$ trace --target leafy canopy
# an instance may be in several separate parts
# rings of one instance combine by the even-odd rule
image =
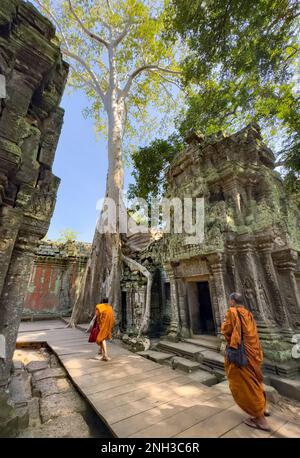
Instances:
[[[267,139],[276,138],[277,150],[280,139],[284,139],[283,146],[285,151],[291,155],[296,143],[299,147],[300,136],[299,61],[299,26],[300,4],[298,0],[192,0],[170,0],[167,22],[169,33],[174,39],[179,35],[189,48],[183,63],[184,67],[185,83],[189,89],[188,109],[177,123],[181,133],[192,127],[209,134],[222,130],[233,131],[246,125],[252,120],[259,121]]]
[[[179,135],[184,143],[185,134],[192,129],[209,136],[221,130],[231,134],[254,120],[260,123],[265,139],[275,151],[281,150],[281,156],[287,169],[286,184],[291,191],[300,193],[299,177],[300,167],[300,150],[299,33],[300,3],[296,0],[166,0],[167,11],[166,24],[168,39],[181,40],[187,52],[182,63],[183,71],[183,83],[188,94],[186,102],[187,108],[182,111],[176,122]],[[168,145],[168,141],[158,140],[136,153],[134,177],[137,183],[131,189],[134,194],[145,192],[148,196],[159,191],[162,179],[160,173],[165,166],[158,153],[158,144]]]
[[[159,198],[163,194],[165,187],[165,181],[164,172],[174,157],[181,149],[183,145],[179,138],[175,136],[171,136],[167,140],[157,139],[152,142],[147,146],[138,148],[134,150],[132,156],[133,170],[132,175],[135,180],[134,184],[129,185],[128,194],[128,199],[133,199],[136,197],[145,199],[150,204],[152,198]]]
[[[47,14],[51,21],[55,23],[61,46],[66,58],[72,67],[68,82],[72,88],[84,90],[90,103],[84,112],[85,116],[90,116],[95,120],[97,132],[107,132],[107,119],[104,101],[99,92],[108,96],[112,80],[120,91],[124,89],[130,75],[137,69],[143,66],[154,65],[176,72],[178,71],[172,45],[166,46],[163,37],[165,30],[165,12],[162,0],[34,0],[43,13]],[[149,115],[154,106],[159,112],[168,112],[173,101],[170,97],[170,87],[177,78],[176,73],[169,74],[153,68],[139,73],[132,83],[126,102],[126,117],[124,121],[127,138],[141,138],[146,134],[142,127],[148,127],[148,135],[158,127],[158,117]],[[109,52],[105,43],[112,44],[113,57]],[[113,79],[110,71],[112,66],[115,74]]]

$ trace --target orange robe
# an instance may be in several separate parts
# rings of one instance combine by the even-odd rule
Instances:
[[[110,304],[96,304],[96,317],[99,328],[99,333],[98,333],[96,341],[98,345],[104,340],[112,338],[112,330],[115,323],[115,319],[113,309]]]
[[[261,369],[261,364],[263,360],[263,354],[259,338],[255,321],[251,312],[243,307],[238,307],[243,327],[243,333],[244,345],[248,360],[248,365],[245,367],[238,368],[225,357],[225,369],[232,395],[238,406],[250,415],[254,417],[260,417],[264,415],[266,404],[266,398],[263,386],[263,377]],[[235,307],[230,307],[227,313],[223,324],[221,330],[227,341],[227,345],[236,349],[241,341],[241,324]]]

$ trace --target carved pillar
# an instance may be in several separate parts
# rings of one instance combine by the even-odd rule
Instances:
[[[264,327],[270,325],[272,320],[269,319],[267,315],[266,305],[262,299],[260,284],[261,279],[257,267],[257,261],[255,258],[255,250],[251,239],[247,238],[239,241],[239,244],[237,256],[239,257],[239,267],[241,270],[241,276],[243,284],[243,291],[247,304],[252,312],[256,321],[258,326]]]
[[[178,298],[177,285],[173,269],[171,265],[164,266],[164,268],[168,276],[170,283],[170,292],[171,314],[171,320],[170,325],[168,331],[168,338],[171,340],[175,340],[178,338],[179,330],[179,323],[178,302]]]
[[[0,210],[0,274],[0,295],[3,288],[9,264],[12,254],[14,246],[18,233],[22,216],[20,209],[4,206]]]
[[[243,224],[243,215],[241,209],[241,198],[239,190],[240,187],[236,178],[232,177],[231,178],[231,179],[223,183],[223,187],[224,191],[226,197],[232,199],[234,203],[236,218],[236,219],[239,224]]]
[[[0,334],[4,335],[6,343],[6,359],[0,359],[0,386],[4,386],[8,384],[14,350],[23,307],[24,297],[24,291],[26,291],[32,267],[34,252],[36,245],[36,238],[31,236],[26,239],[19,237],[14,248],[6,277],[6,281],[0,299]]]
[[[234,243],[227,242],[226,249],[228,256],[230,260],[230,265],[233,281],[233,287],[234,285],[232,292],[236,291],[237,292],[242,292],[243,290],[243,285],[241,281],[240,275],[238,267],[236,260],[236,256],[237,254],[236,249]]]
[[[183,279],[177,279],[178,304],[179,315],[180,319],[180,323],[181,327],[180,332],[183,337],[189,337],[191,336],[191,332],[189,319],[189,315],[187,297],[187,288],[186,284]]]
[[[8,181],[7,177],[4,173],[0,172],[0,205],[4,204],[3,203],[3,200],[5,195],[5,191],[7,187],[8,183]]]
[[[285,311],[288,315],[290,324],[293,329],[300,329],[300,302],[296,280],[295,273],[297,263],[298,255],[296,251],[289,249],[281,250],[272,254],[273,259],[278,271],[280,285],[281,287],[283,299],[285,303]]]
[[[214,289],[215,293],[214,295],[213,302],[217,304],[217,307],[214,307],[214,315],[218,332],[220,332],[221,325],[224,320],[228,307],[227,303],[228,301],[226,295],[224,279],[224,261],[222,253],[217,253],[207,256],[207,257],[210,268],[212,272],[212,281],[214,285]]]
[[[266,282],[270,292],[271,296],[271,301],[270,308],[273,313],[273,318],[276,323],[279,324],[282,329],[287,332],[291,331],[288,314],[286,309],[281,295],[281,291],[276,274],[272,257],[272,249],[273,245],[271,241],[262,241],[258,243],[258,247],[261,261],[264,270]]]

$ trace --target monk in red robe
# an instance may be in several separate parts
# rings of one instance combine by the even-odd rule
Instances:
[[[115,319],[113,310],[112,306],[108,303],[108,299],[104,298],[102,303],[96,305],[96,319],[98,324],[99,330],[96,341],[99,346],[99,354],[102,354],[101,360],[105,361],[109,361],[110,359],[108,356],[107,349],[106,340],[112,338],[112,331],[115,323]]]
[[[225,336],[228,346],[236,350],[241,342],[241,326],[242,326],[244,346],[247,357],[247,367],[237,367],[234,363],[230,363],[225,355],[225,370],[233,398],[240,408],[250,415],[250,418],[246,419],[245,423],[249,426],[267,431],[271,431],[265,418],[266,413],[266,398],[263,385],[263,377],[261,367],[263,356],[255,321],[251,312],[244,307],[241,294],[237,293],[231,293],[229,302],[230,307],[227,313],[221,331]]]

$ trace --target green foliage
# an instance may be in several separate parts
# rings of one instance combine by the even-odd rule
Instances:
[[[63,243],[69,242],[72,241],[76,241],[78,237],[79,233],[68,228],[65,229],[60,231],[60,236],[57,240],[58,242]]]
[[[109,97],[112,79],[110,72],[111,60],[107,47],[90,37],[85,29],[109,43],[121,36],[123,37],[114,48],[114,61],[115,81],[120,91],[124,88],[130,74],[139,67],[152,64],[178,72],[173,45],[166,46],[163,35],[165,30],[163,0],[113,0],[109,1],[91,0],[71,0],[72,11],[68,0],[33,0],[57,27],[57,32],[65,58],[71,64],[68,85],[74,89],[83,89],[90,102],[83,112],[84,116],[94,119],[96,132],[107,135],[107,111],[95,85],[95,79],[103,93]],[[127,150],[132,148],[134,142],[139,141],[146,136],[150,137],[160,126],[161,117],[170,111],[170,106],[174,106],[174,102],[170,96],[170,86],[178,79],[175,74],[160,73],[154,69],[141,72],[134,80],[126,100],[126,116],[124,120],[124,144]],[[81,26],[73,13],[75,13],[81,22]]]
[[[164,172],[171,162],[177,152],[178,152],[182,149],[183,145],[179,137],[174,135],[170,137],[167,140],[157,139],[150,143],[150,145],[145,147],[141,147],[135,150],[132,155],[133,170],[132,174],[136,183],[129,186],[128,195],[129,199],[139,198],[143,198],[149,203],[152,198],[159,198],[163,193],[165,185]]]
[[[188,108],[177,121],[178,130],[183,134],[191,128],[195,128],[206,134],[210,134],[222,130],[231,132],[246,125],[252,120],[259,121],[267,140],[273,139],[273,146],[282,148],[289,159],[288,165],[299,168],[300,122],[299,65],[299,26],[300,4],[298,0],[192,0],[170,0],[167,20],[168,34],[175,39],[179,36],[189,48],[183,63],[184,71],[184,81],[189,91]]]
[[[293,197],[295,202],[299,207],[300,209],[300,174],[292,170],[290,170],[286,175],[284,178],[284,182],[286,189]]]

